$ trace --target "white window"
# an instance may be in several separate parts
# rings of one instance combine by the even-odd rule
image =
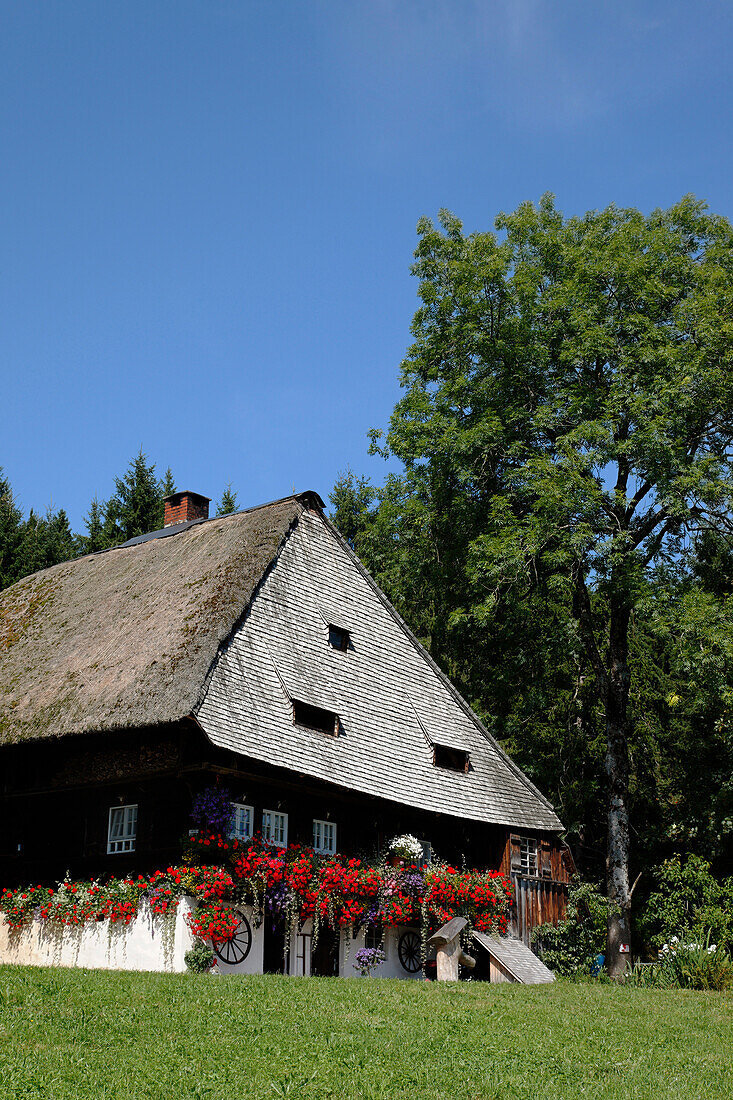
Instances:
[[[337,828],[335,823],[323,820],[314,819],[313,824],[313,847],[315,851],[324,854],[334,854],[336,851],[336,844]]]
[[[137,816],[138,806],[136,804],[111,807],[109,811],[108,838],[107,852],[110,854],[134,851],[137,831]]]
[[[253,807],[244,804],[232,803],[233,817],[229,835],[232,839],[243,840],[248,840],[252,838],[253,811]]]
[[[364,947],[370,949],[384,948],[384,930],[382,925],[378,924],[370,924],[366,926],[364,937]]]
[[[262,836],[264,841],[279,847],[287,847],[288,817],[287,814],[269,810],[263,810],[262,825]]]
[[[533,876],[537,875],[537,843],[536,838],[520,837],[520,848],[521,870],[523,874]]]

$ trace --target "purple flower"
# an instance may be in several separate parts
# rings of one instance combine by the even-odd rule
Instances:
[[[267,891],[265,897],[265,907],[269,914],[271,919],[271,926],[274,930],[278,924],[282,923],[286,917],[287,897],[287,887],[285,883],[280,883]]]
[[[416,896],[420,894],[424,886],[424,877],[422,873],[416,872],[405,872],[402,877],[402,892],[407,895]]]
[[[231,794],[228,790],[217,787],[209,787],[201,791],[194,799],[190,816],[193,823],[199,830],[216,834],[228,835],[232,826],[234,813],[231,798]]]
[[[375,948],[363,948],[356,952],[353,967],[358,970],[364,976],[368,976],[373,969],[385,962],[386,958],[385,953],[381,947]]]

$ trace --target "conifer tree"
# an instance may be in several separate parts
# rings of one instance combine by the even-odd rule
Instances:
[[[226,487],[218,504],[216,515],[221,516],[232,514],[236,511],[238,506],[237,493],[232,490],[231,482],[229,482]]]
[[[104,508],[95,494],[90,506],[89,511],[85,517],[85,523],[88,534],[80,537],[81,546],[84,553],[93,553],[107,548],[108,544],[104,528]]]
[[[170,465],[166,470],[163,478],[160,484],[160,491],[163,498],[171,495],[176,492],[176,486]]]
[[[55,513],[50,505],[45,516],[40,516],[31,508],[27,519],[21,524],[15,564],[16,580],[74,557],[79,547],[78,541],[71,531],[67,515],[63,508]]]
[[[22,513],[16,504],[10,483],[0,467],[0,589],[7,587],[17,579],[16,566],[17,551],[20,538],[20,527],[22,519]]]
[[[156,477],[154,464],[148,464],[148,456],[141,450],[132,460],[124,477],[115,479],[116,492],[105,507],[104,533],[112,545],[158,529],[161,525],[161,506],[162,498],[161,485]]]
[[[164,515],[165,511],[164,502],[166,498],[172,495],[176,492],[176,486],[170,465],[166,470],[163,479],[159,482],[160,500],[160,504],[158,512],[158,519],[156,525],[156,529],[161,529],[164,525]]]

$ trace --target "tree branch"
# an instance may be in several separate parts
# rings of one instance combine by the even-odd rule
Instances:
[[[601,699],[605,702],[608,691],[608,675],[602,658],[597,646],[590,598],[586,584],[581,563],[577,560],[573,565],[574,592],[573,603],[573,613],[578,623],[581,636],[589,659],[593,667]]]
[[[628,507],[625,512],[624,518],[627,525],[631,520],[636,508],[652,487],[652,483],[646,479],[639,487],[630,502]]]
[[[656,512],[652,511],[648,512],[644,518],[630,532],[633,538],[630,549],[636,549],[654,530],[658,525],[667,519],[667,512],[665,508],[661,508]]]

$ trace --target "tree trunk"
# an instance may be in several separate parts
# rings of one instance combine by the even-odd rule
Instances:
[[[606,952],[606,968],[611,976],[619,977],[628,969],[630,958],[630,921],[629,856],[630,846],[628,804],[629,782],[628,725],[628,700],[630,684],[630,673],[628,663],[628,634],[630,615],[628,607],[612,605],[609,635],[609,672],[607,685],[606,710],[607,748],[605,763],[608,792],[607,846],[606,873],[609,910]]]

